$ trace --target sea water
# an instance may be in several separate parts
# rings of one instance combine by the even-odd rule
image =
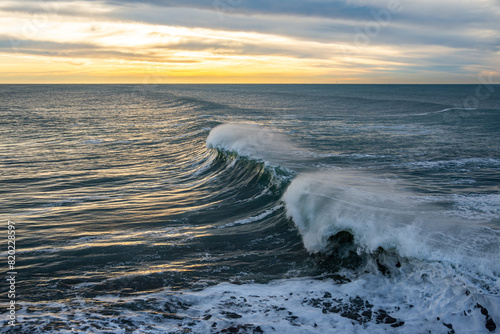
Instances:
[[[7,278],[7,240],[8,220],[15,224],[15,326],[9,326],[8,281],[0,285],[2,300],[0,331],[16,333],[332,333],[496,333],[500,316],[500,86],[451,85],[1,85],[0,90],[0,212],[5,231],[2,267]]]

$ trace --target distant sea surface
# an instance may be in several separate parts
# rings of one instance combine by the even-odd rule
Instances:
[[[468,85],[0,85],[0,212],[3,229],[0,332],[28,333],[498,333],[500,322],[500,86]],[[8,221],[15,223],[16,326],[8,326],[7,235]]]

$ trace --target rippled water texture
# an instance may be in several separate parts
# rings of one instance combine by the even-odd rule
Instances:
[[[377,333],[381,332],[494,333],[500,319],[500,86],[492,86],[494,93],[473,108],[463,102],[475,94],[475,85],[169,85],[147,86],[119,85],[1,85],[0,128],[0,215],[6,229],[8,219],[16,224],[16,328],[7,327],[7,298],[2,300],[2,331],[21,333],[163,333],[167,332],[324,333],[329,331]],[[1,253],[7,273],[7,247]],[[0,293],[6,297],[9,286],[1,284]]]

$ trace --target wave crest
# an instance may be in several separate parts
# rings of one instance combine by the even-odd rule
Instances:
[[[356,243],[371,252],[379,247],[388,249],[397,247],[398,239],[397,233],[407,233],[412,227],[411,223],[415,218],[415,214],[409,206],[405,204],[407,195],[395,189],[395,184],[389,181],[377,180],[367,178],[355,173],[337,171],[335,174],[329,173],[304,173],[294,179],[283,196],[287,211],[287,215],[292,218],[301,233],[305,247],[311,253],[323,252],[327,249],[328,239],[342,231],[347,231],[354,235]]]
[[[234,152],[238,155],[261,160],[274,165],[280,165],[287,168],[297,162],[302,162],[304,158],[311,157],[311,153],[294,145],[284,134],[253,124],[240,124],[230,123],[220,125],[212,129],[206,141],[207,148],[213,148],[230,152]]]
[[[427,261],[445,262],[469,272],[480,273],[482,277],[494,282],[500,278],[500,267],[497,258],[500,253],[500,232],[475,224],[450,218],[431,204],[418,201],[409,193],[405,191],[392,181],[373,178],[359,173],[340,170],[333,173],[303,173],[292,181],[282,198],[285,204],[287,215],[297,226],[305,247],[311,253],[327,253],[329,249],[329,238],[343,231],[351,233],[359,251],[371,253],[380,248],[394,251],[401,256]]]

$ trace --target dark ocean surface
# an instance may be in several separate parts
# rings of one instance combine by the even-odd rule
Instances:
[[[500,320],[500,86],[459,85],[0,85],[0,215],[4,229],[0,321],[0,332],[25,333],[488,333],[497,333]],[[15,223],[16,326],[9,326],[7,243],[8,220]]]

